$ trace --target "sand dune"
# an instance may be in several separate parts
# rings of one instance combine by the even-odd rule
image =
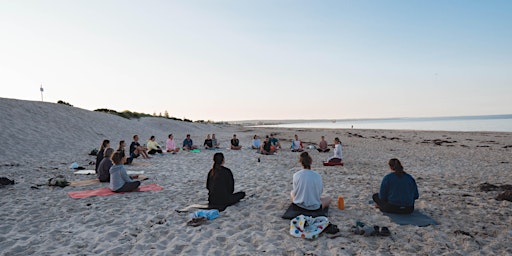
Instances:
[[[499,191],[480,192],[478,185],[485,182],[493,184],[512,184],[511,133],[390,131],[386,130],[345,130],[244,128],[239,126],[223,126],[191,123],[155,118],[129,120],[108,114],[89,111],[64,105],[0,98],[1,140],[3,144],[0,160],[0,176],[16,180],[16,184],[1,187],[0,254],[8,255],[270,255],[512,255],[511,202],[494,200]],[[174,133],[178,143],[190,132],[196,144],[201,145],[207,133],[215,133],[224,147],[220,151],[226,155],[226,164],[234,173],[237,190],[244,190],[249,197],[222,212],[220,217],[198,227],[187,227],[188,214],[174,211],[191,204],[206,202],[207,194],[205,187],[206,175],[212,164],[213,151],[204,150],[199,153],[181,152],[175,155],[165,154],[148,160],[136,159],[148,166],[128,166],[127,170],[143,170],[149,178],[143,184],[156,183],[163,187],[163,191],[136,193],[80,199],[71,199],[66,192],[105,187],[105,184],[59,188],[38,185],[57,175],[63,175],[69,180],[85,180],[93,177],[73,174],[69,166],[74,161],[87,168],[96,159],[87,153],[107,137],[115,146],[120,139],[130,142],[134,133],[141,135],[141,142],[154,134],[162,145],[168,133]],[[225,149],[232,134],[236,133],[245,147],[254,133],[263,136],[275,131],[286,149],[294,133],[307,143],[316,144],[322,134],[331,141],[337,135],[343,142],[345,167],[324,167],[320,163],[330,155],[308,150],[313,157],[313,168],[323,176],[324,193],[333,197],[344,196],[346,208],[342,211],[331,205],[329,219],[341,228],[341,237],[330,239],[324,235],[311,242],[288,235],[289,221],[280,217],[289,203],[292,175],[299,169],[298,154],[284,150],[273,156],[263,156],[245,148],[237,152]],[[397,225],[367,202],[373,192],[377,192],[382,178],[388,171],[386,164],[391,157],[399,158],[408,172],[416,178],[421,193],[416,208],[437,220],[441,225],[424,227]],[[358,220],[369,224],[390,227],[392,237],[365,237],[350,233],[350,227]]]

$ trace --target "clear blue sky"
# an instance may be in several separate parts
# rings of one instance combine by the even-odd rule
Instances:
[[[128,110],[152,114],[167,111],[173,117],[220,121],[258,119],[324,119],[508,114],[512,113],[512,1],[472,1],[468,0],[396,1],[295,1],[235,1],[186,0],[180,1],[72,0],[49,1],[0,0],[0,73],[1,97],[41,101],[39,86],[43,84],[45,101],[55,102],[61,100],[84,109],[110,108],[119,111]]]

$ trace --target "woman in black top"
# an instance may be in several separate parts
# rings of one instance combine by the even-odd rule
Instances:
[[[213,167],[209,172],[207,178],[206,187],[209,192],[208,194],[209,208],[216,209],[223,211],[226,207],[234,204],[238,202],[245,197],[245,192],[238,192],[234,193],[234,182],[233,175],[230,169],[224,167],[224,155],[221,153],[216,153],[213,158],[214,162]]]

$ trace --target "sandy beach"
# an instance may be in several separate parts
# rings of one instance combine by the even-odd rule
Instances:
[[[512,133],[484,132],[406,131],[343,129],[337,130],[256,128],[228,125],[191,123],[155,117],[130,120],[109,114],[90,111],[60,104],[0,98],[1,139],[3,143],[0,158],[0,176],[15,180],[16,184],[1,186],[0,255],[512,255],[512,217],[510,201],[499,201],[494,198],[502,191],[481,191],[478,186],[485,182],[496,185],[512,184]],[[220,150],[157,155],[150,159],[135,159],[139,166],[127,166],[126,170],[143,171],[148,178],[142,185],[159,184],[164,190],[75,199],[68,197],[68,192],[102,188],[109,184],[95,184],[78,187],[52,187],[44,185],[52,177],[63,174],[69,182],[92,179],[93,175],[77,175],[69,166],[74,162],[87,169],[94,169],[95,157],[87,154],[104,140],[109,139],[114,149],[120,140],[130,143],[134,134],[138,134],[143,144],[152,134],[162,146],[170,132],[174,134],[176,142],[180,144],[188,133],[197,145],[202,145],[207,134],[215,133],[221,145]],[[327,218],[341,229],[341,236],[331,239],[325,234],[312,241],[289,236],[289,220],[280,218],[288,205],[293,173],[301,169],[297,153],[288,150],[294,133],[307,145],[316,145],[323,134],[330,144],[335,136],[343,142],[344,166],[326,167],[321,164],[332,153],[320,153],[313,149],[306,150],[313,156],[313,169],[322,175],[325,194],[335,198],[343,195],[346,209],[340,211],[333,200]],[[435,219],[440,225],[422,227],[396,224],[367,201],[378,191],[382,177],[389,172],[387,161],[391,158],[399,158],[406,169],[417,181],[420,195],[415,208]],[[189,213],[178,213],[176,209],[207,202],[206,178],[215,152],[223,152],[226,158],[225,166],[233,171],[236,191],[245,191],[248,196],[239,203],[221,212],[219,217],[197,227],[186,226]],[[261,155],[248,148],[253,135],[263,136],[275,132],[284,148],[276,155]],[[390,228],[391,237],[366,237],[352,233],[349,228],[358,221]],[[229,141],[235,132],[243,145],[242,150],[228,150]]]

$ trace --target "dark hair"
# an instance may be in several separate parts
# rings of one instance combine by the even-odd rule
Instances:
[[[110,141],[106,139],[104,140],[103,140],[102,144],[101,144],[99,152],[100,151],[104,151],[102,150],[106,149],[108,143],[109,145]]]
[[[311,169],[312,159],[307,152],[304,152],[300,154],[300,158],[299,161],[305,169]]]
[[[341,145],[341,142],[339,138],[337,137],[335,137],[335,141],[339,142]]]
[[[122,145],[125,141],[123,140],[122,139],[119,143],[119,145],[117,151],[119,151],[123,150]]]
[[[394,158],[393,158],[389,160],[388,164],[391,169],[400,177],[404,174],[405,174],[403,167],[401,163],[398,159]]]
[[[156,139],[155,138],[155,136],[153,134],[150,138],[150,140]]]
[[[112,160],[116,165],[123,164],[122,162],[121,162],[125,155],[124,152],[120,151],[116,151],[112,156]]]
[[[136,134],[134,136],[133,134],[133,139],[134,139],[139,136]]]
[[[213,174],[217,171],[220,170],[222,164],[224,160],[224,155],[222,153],[218,152],[219,153],[215,153],[213,159],[214,163],[212,169],[213,170],[212,174]]]
[[[168,137],[169,139],[172,135],[173,137],[173,134],[169,134]]]

